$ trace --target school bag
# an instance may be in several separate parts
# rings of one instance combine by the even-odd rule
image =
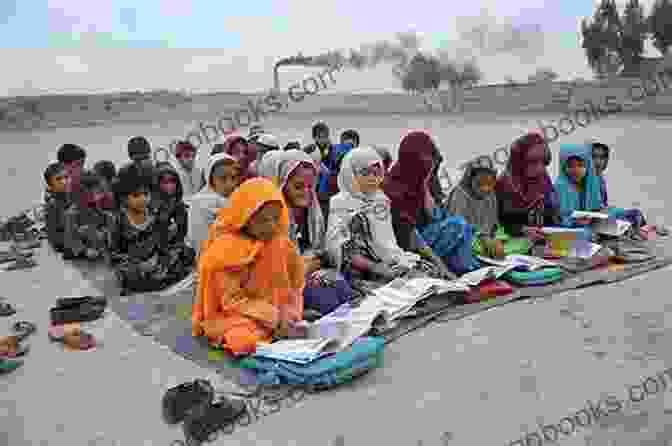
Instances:
[[[307,364],[299,364],[281,360],[251,356],[241,359],[239,363],[240,367],[254,370],[257,385],[270,385],[285,384],[306,386],[315,390],[325,390],[349,382],[358,377],[381,365],[382,361],[382,352],[386,341],[381,337],[362,337],[357,340],[348,348],[331,355],[318,359]]]
[[[539,286],[554,283],[563,279],[564,275],[562,270],[556,266],[533,271],[519,271],[513,270],[506,273],[501,277],[515,285],[522,286]]]

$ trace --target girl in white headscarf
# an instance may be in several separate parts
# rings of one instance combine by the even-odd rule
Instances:
[[[266,154],[259,165],[258,174],[274,181],[281,190],[290,213],[289,237],[295,243],[304,259],[306,274],[306,285],[304,289],[304,307],[322,314],[327,314],[352,298],[352,291],[346,280],[335,269],[327,269],[327,260],[324,255],[324,238],[326,227],[315,189],[317,178],[317,167],[311,156],[300,150],[291,150],[287,151],[274,151]]]
[[[188,219],[188,241],[197,254],[200,253],[201,243],[208,239],[208,227],[215,221],[218,210],[228,205],[228,196],[240,185],[241,179],[240,167],[236,158],[226,153],[219,153],[210,157],[205,173],[207,183],[206,188],[194,195],[190,204]]]
[[[351,281],[364,279],[379,282],[387,282],[412,270],[439,278],[447,278],[445,269],[429,261],[425,261],[417,254],[405,251],[398,246],[392,224],[390,201],[381,188],[385,171],[382,159],[374,149],[361,147],[352,150],[343,159],[338,178],[339,193],[331,199],[326,245],[329,256],[341,272]]]

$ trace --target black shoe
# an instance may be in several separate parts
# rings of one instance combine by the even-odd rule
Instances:
[[[107,305],[107,301],[105,297],[82,296],[82,297],[58,298],[56,302],[56,308],[69,308],[81,305],[87,303],[94,305],[101,305],[105,307]]]
[[[246,412],[246,406],[244,402],[240,400],[232,400],[224,398],[219,401],[200,408],[192,412],[185,421],[183,425],[184,434],[189,444],[195,441],[199,444],[210,439],[217,431],[227,429],[231,431],[232,424]]]
[[[105,305],[87,303],[83,303],[79,305],[70,307],[56,307],[50,309],[50,317],[53,324],[62,324],[74,322],[89,322],[99,319],[103,314],[105,310]]]
[[[164,420],[169,424],[175,424],[184,420],[194,409],[198,409],[202,410],[211,404],[214,398],[214,390],[211,384],[206,380],[198,379],[192,382],[182,384],[167,390],[162,400],[162,407]]]

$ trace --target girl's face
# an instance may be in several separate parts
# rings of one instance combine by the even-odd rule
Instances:
[[[82,159],[63,163],[63,165],[67,175],[75,177],[79,175],[80,174],[84,163]]]
[[[572,182],[576,184],[580,183],[586,176],[586,168],[584,160],[575,157],[571,157],[567,160],[566,167],[566,173]]]
[[[524,174],[527,179],[534,179],[542,177],[546,173],[545,156],[546,150],[544,145],[539,144],[529,149],[525,157],[525,169]]]
[[[135,191],[129,194],[127,200],[127,206],[129,210],[134,211],[139,213],[144,212],[147,198],[147,193],[143,190],[138,190],[140,191]]]
[[[217,175],[211,175],[211,186],[216,193],[224,197],[229,197],[234,190],[240,185],[241,181],[240,168],[237,162],[229,162],[215,168]]]
[[[602,175],[606,169],[608,164],[609,159],[609,155],[606,149],[599,147],[595,147],[592,152],[592,155],[594,167],[597,175]]]
[[[474,176],[473,181],[473,189],[483,196],[491,194],[495,192],[496,176],[489,172],[479,172]]]
[[[171,174],[165,174],[160,177],[159,184],[159,188],[161,192],[167,195],[175,195],[177,192],[177,181],[178,181],[176,176]]]
[[[318,146],[323,147],[324,147],[330,144],[330,137],[329,132],[318,132],[315,138],[315,142]]]
[[[193,169],[194,166],[195,154],[192,150],[184,150],[177,153],[176,157],[181,166],[188,171]]]
[[[312,203],[313,191],[315,184],[315,171],[311,167],[305,166],[298,166],[291,175],[284,190],[284,194],[290,207],[295,208],[308,208]]]
[[[354,172],[359,191],[365,194],[370,194],[379,190],[384,178],[384,167],[381,162],[376,162],[366,168],[358,169]]]
[[[257,210],[254,214],[248,221],[243,231],[250,237],[254,239],[265,241],[271,240],[275,234],[276,228],[281,218],[282,206],[280,202],[267,202]]]
[[[65,172],[60,172],[51,177],[49,181],[49,191],[53,193],[64,193],[66,190],[66,176]]]

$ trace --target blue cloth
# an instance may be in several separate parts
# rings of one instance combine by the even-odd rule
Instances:
[[[431,221],[426,225],[417,227],[421,241],[427,244],[436,255],[440,257],[451,271],[458,274],[463,274],[480,268],[480,264],[474,255],[471,248],[474,231],[473,226],[467,224],[463,217],[449,215],[447,208],[437,207],[433,209]]]
[[[598,177],[594,171],[592,159],[592,149],[587,145],[572,144],[574,145],[560,145],[560,171],[554,186],[559,199],[560,211],[563,226],[573,227],[575,224],[574,220],[571,216],[572,212],[579,210],[584,211],[597,210],[601,208],[602,202],[600,182]],[[567,162],[570,157],[575,157],[584,161],[586,170],[586,174],[584,178],[584,186],[582,192],[578,192],[575,186],[566,174]]]
[[[318,183],[318,194],[325,194],[336,193],[336,191],[330,191],[330,188],[334,182],[329,180],[337,177],[340,166],[340,162],[345,155],[354,147],[350,144],[335,144],[337,145],[332,145],[326,158],[321,162]]]
[[[324,315],[330,313],[343,304],[351,300],[353,293],[352,289],[350,285],[343,276],[339,274],[339,277],[327,284],[307,284],[304,289],[304,307],[315,310]]]

